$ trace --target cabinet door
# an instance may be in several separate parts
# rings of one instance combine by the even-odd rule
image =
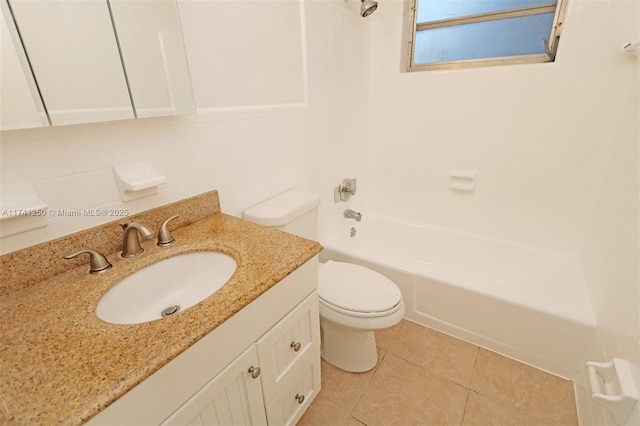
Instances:
[[[134,112],[107,2],[98,0],[84,1],[52,0],[11,0],[10,4],[16,24],[20,31],[21,39],[51,121],[52,125],[74,124],[135,118]]]
[[[269,404],[291,378],[296,364],[306,356],[320,347],[319,309],[317,292],[314,292],[295,308],[257,342],[258,357],[263,371],[262,382],[265,404]]]
[[[250,373],[250,368],[259,366],[255,345],[253,345],[213,379],[170,417],[162,424],[169,425],[266,425],[266,418],[259,374]]]

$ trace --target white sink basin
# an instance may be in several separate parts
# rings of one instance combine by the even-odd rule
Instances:
[[[224,253],[211,251],[202,251],[183,254],[171,257],[144,268],[125,278],[112,287],[99,301],[96,311],[98,317],[104,321],[115,324],[130,324],[146,322],[160,319],[191,307],[214,293],[226,284],[236,270],[236,262],[232,257]]]

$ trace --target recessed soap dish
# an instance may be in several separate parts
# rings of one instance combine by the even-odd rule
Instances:
[[[5,220],[24,216],[35,217],[45,216],[46,215],[45,211],[49,206],[41,200],[37,197],[30,197],[15,201],[12,203],[3,203],[0,216],[0,220]]]
[[[120,191],[121,197],[123,201],[128,201],[157,193],[157,186],[166,183],[166,177],[154,170],[150,162],[141,162],[122,165],[113,167],[117,185]]]
[[[476,180],[476,171],[472,170],[464,170],[452,169],[449,172],[450,181],[449,179],[449,187],[454,190],[459,191],[465,191],[472,192],[475,190]]]

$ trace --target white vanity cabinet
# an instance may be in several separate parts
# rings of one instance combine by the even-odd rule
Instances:
[[[309,296],[255,344],[250,347],[162,424],[171,425],[261,425],[270,424],[277,425],[294,424],[299,418],[320,389],[320,369],[318,307],[317,293]]]
[[[314,257],[169,363],[90,420],[88,424],[247,425],[282,425],[295,424],[320,390],[320,337],[317,286],[317,257]]]

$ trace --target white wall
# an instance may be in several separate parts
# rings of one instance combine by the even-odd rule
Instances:
[[[620,47],[635,36],[637,1],[604,1],[574,0],[569,2],[569,9],[556,63],[408,73],[401,72],[402,13],[374,20],[371,46],[372,98],[368,166],[368,183],[373,189],[369,195],[369,209],[405,221],[444,226],[542,246],[575,251],[579,248],[595,186],[604,167],[617,118],[622,112],[635,65]],[[478,172],[475,193],[456,192],[448,188],[450,168]]]
[[[640,39],[640,0],[571,0],[556,63],[550,64],[522,65],[461,70],[402,73],[401,47],[403,19],[399,7],[389,8],[387,15],[374,15],[371,46],[372,95],[367,167],[367,212],[424,225],[438,225],[520,242],[580,253],[584,276],[597,318],[597,330],[583,360],[605,361],[618,356],[640,365],[639,219],[638,124],[640,120],[638,62],[621,48],[626,43]],[[585,387],[584,371],[577,379],[581,423],[588,424],[613,424],[608,412],[592,402]],[[450,169],[477,171],[477,185],[474,193],[457,192],[448,188]],[[629,424],[640,424],[637,406]]]
[[[609,360],[614,357],[626,359],[640,365],[640,312],[639,307],[640,295],[639,200],[639,114],[640,75],[630,86],[631,90],[624,101],[625,113],[620,116],[605,169],[600,179],[590,214],[587,230],[581,249],[581,257],[585,281],[591,294],[592,302],[597,320],[597,329],[589,349],[585,355],[585,360]],[[586,371],[578,381],[578,400],[585,413],[584,418],[591,419],[591,424],[614,424],[601,407],[591,402],[588,393]],[[637,404],[628,425],[640,425],[640,408]],[[634,380],[640,390],[640,378],[636,375]]]
[[[257,93],[250,84],[233,88],[247,105],[229,105],[215,93],[229,93],[229,84],[212,76],[232,72],[253,53],[245,51],[257,35],[248,29],[246,39],[220,36],[207,18],[207,2],[181,0],[179,4],[183,23],[187,54],[207,56],[189,58],[199,113],[191,116],[145,119],[5,132],[1,132],[0,175],[3,188],[30,180],[41,199],[53,209],[127,208],[133,213],[214,189],[219,190],[223,212],[239,216],[246,207],[293,186],[302,185],[312,187],[320,192],[327,221],[323,221],[323,228],[340,225],[338,207],[334,206],[332,189],[348,176],[363,176],[368,96],[367,60],[368,24],[340,2],[308,1],[262,2],[279,5],[270,12],[264,7],[259,15],[251,13],[255,2],[236,2],[245,7],[243,26],[256,29],[251,20],[272,29],[260,35],[260,47],[274,46],[271,59],[261,56],[262,60],[271,60],[269,79],[261,80],[261,84],[287,88],[284,100],[268,87]],[[168,179],[156,195],[125,203],[121,202],[112,173],[112,166],[150,159],[154,167]],[[0,252],[5,253],[113,220],[119,217],[49,217],[46,227],[5,237],[0,240]],[[291,56],[305,62],[291,68],[280,57],[288,54],[274,41],[282,40],[283,35],[297,37],[286,46]],[[0,221],[0,234],[10,234],[16,227],[13,219]],[[256,63],[252,73],[260,73],[261,63]],[[276,72],[279,63],[283,63],[282,73]],[[289,12],[282,17],[283,7]]]
[[[588,217],[588,224],[580,250],[585,280],[591,295],[597,319],[597,329],[584,360],[609,360],[614,357],[626,359],[640,366],[640,311],[638,307],[640,300],[640,209],[639,205],[640,191],[640,104],[640,72],[636,66],[635,77],[630,64],[624,64],[631,73],[627,92],[620,99],[621,112],[612,122],[613,130],[609,152]],[[586,421],[591,420],[591,424],[613,424],[607,412],[589,400],[584,370],[579,382],[578,399]],[[640,40],[640,8],[619,11],[636,17],[636,34],[634,40]],[[640,425],[640,408],[637,404],[627,425]],[[637,374],[634,380],[640,390],[640,378]]]

